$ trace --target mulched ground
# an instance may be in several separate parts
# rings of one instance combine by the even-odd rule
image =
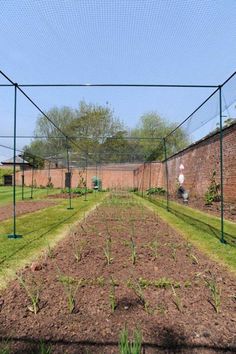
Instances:
[[[21,201],[16,203],[16,215],[18,216],[37,211],[38,210],[52,206],[56,204],[56,203],[52,201],[42,200],[32,201],[34,200],[30,200],[26,201]],[[1,206],[0,209],[0,221],[2,221],[11,218],[13,214],[13,208],[12,204],[6,204],[8,205]]]
[[[107,354],[118,353],[117,344],[120,331],[126,325],[131,335],[136,326],[141,329],[143,338],[143,353],[236,353],[236,289],[235,278],[222,267],[211,261],[183,239],[172,229],[162,222],[157,215],[132,203],[125,208],[114,202],[99,207],[54,250],[54,255],[50,254],[39,263],[24,270],[23,277],[27,283],[33,284],[40,289],[40,310],[36,315],[28,310],[29,300],[24,290],[20,287],[18,282],[13,282],[0,296],[0,336],[7,339],[12,349],[11,353],[38,353],[40,340],[51,346],[52,353],[102,353]],[[73,313],[68,312],[65,289],[60,280],[62,275],[71,277],[80,285],[75,297],[75,309]],[[215,280],[221,292],[220,312],[217,314],[212,303],[211,293],[205,282]],[[112,264],[107,265],[104,254],[104,249],[109,238],[111,239]],[[110,285],[111,277],[116,284],[115,288],[116,310],[112,312],[110,302],[112,286]],[[137,263],[132,265],[130,242],[132,236],[137,248]],[[143,302],[130,286],[138,287],[137,283],[150,286],[140,287],[146,302],[146,310]],[[166,288],[150,285],[150,281],[165,279]],[[83,244],[82,259],[77,263],[74,251]],[[155,240],[158,244],[156,259],[152,250]],[[168,286],[168,279],[175,287]]]
[[[201,198],[191,198],[188,203],[187,206],[200,210],[206,213],[220,217],[221,211],[221,206],[220,202],[215,202],[211,205],[205,205],[204,200]],[[236,204],[226,203],[224,203],[224,218],[228,220],[236,222]],[[183,203],[182,199],[176,198],[172,198],[172,200],[173,200],[180,203],[180,204],[184,204]]]

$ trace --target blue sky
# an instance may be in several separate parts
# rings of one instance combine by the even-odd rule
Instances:
[[[1,0],[0,15],[0,69],[18,83],[131,83],[218,84],[224,81],[236,68],[236,0],[74,0]],[[112,89],[108,88],[58,89],[24,89],[45,111],[54,106],[68,105],[76,108],[81,99],[100,104],[109,104],[114,110],[116,115],[128,126],[134,127],[143,113],[154,110],[170,121],[182,121],[213,91],[209,89]],[[12,134],[13,98],[13,89],[0,88],[0,118],[1,134]],[[18,134],[32,134],[38,113],[25,99],[19,96],[18,105]],[[215,99],[208,111],[217,111],[218,103]],[[236,96],[234,87],[229,93],[230,99]],[[29,141],[18,141],[19,148]],[[0,150],[0,156],[6,156],[8,152]],[[12,143],[0,138],[0,143]],[[216,123],[212,122],[208,129],[212,128]],[[6,83],[4,79],[0,78],[0,83]],[[203,129],[201,135],[207,131]]]

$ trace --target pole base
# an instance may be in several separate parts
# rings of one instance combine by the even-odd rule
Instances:
[[[10,239],[19,239],[23,237],[22,235],[16,234],[9,234],[7,237]]]
[[[73,210],[75,208],[71,207],[67,207],[67,210]]]
[[[222,244],[226,244],[227,242],[223,239],[221,237],[220,241]]]

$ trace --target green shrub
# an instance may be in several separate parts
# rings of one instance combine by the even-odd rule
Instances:
[[[220,184],[216,183],[216,171],[214,170],[212,174],[211,181],[210,179],[210,184],[204,196],[205,204],[208,205],[212,205],[213,202],[217,202],[220,201],[221,196],[220,195]]]
[[[147,189],[146,193],[148,194],[146,195],[164,195],[166,194],[166,190],[162,187],[153,187],[148,189]]]

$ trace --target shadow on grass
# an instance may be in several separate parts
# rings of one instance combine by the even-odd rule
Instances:
[[[177,217],[185,222],[190,225],[201,231],[203,231],[216,238],[220,240],[221,238],[221,230],[201,220],[184,213],[184,212],[178,210],[172,207],[169,207],[169,211]],[[230,245],[235,247],[236,245],[236,239],[235,235],[225,232],[224,233],[224,239],[226,243]],[[147,198],[150,202],[166,210],[166,205],[165,205],[157,200],[154,200],[150,198]],[[220,224],[220,220],[219,219],[219,224]],[[219,226],[220,229],[220,225]]]
[[[1,259],[0,260],[0,264],[2,264],[13,257],[14,256],[19,252],[27,248],[28,246],[37,241],[41,238],[45,236],[52,231],[61,225],[65,223],[74,217],[78,212],[79,211],[75,212],[68,217],[59,222],[53,224],[45,231],[40,234],[36,237],[27,241],[20,247],[16,250],[7,256],[6,256]],[[29,235],[42,229],[45,229],[45,227],[41,227],[24,234],[25,235]],[[8,241],[11,242],[13,241]]]
[[[0,340],[4,343],[8,343],[9,348],[11,348],[10,353],[13,354],[38,354],[43,352],[39,349],[43,342],[46,348],[50,348],[59,353],[63,353],[63,352],[80,354],[91,353],[108,353],[116,349],[118,350],[119,343],[116,341],[110,341],[105,339],[104,341],[88,340],[46,339],[34,337],[20,337],[0,336]],[[184,334],[171,327],[158,328],[158,326],[153,333],[154,340],[151,342],[142,342],[142,353],[202,353],[211,351],[217,353],[236,353],[236,346],[232,345],[206,344],[196,343],[196,344],[188,342],[188,341]]]

